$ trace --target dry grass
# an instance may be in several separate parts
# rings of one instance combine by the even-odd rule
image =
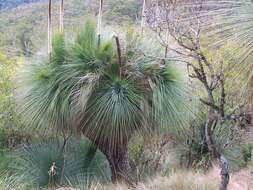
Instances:
[[[163,177],[159,176],[154,178],[155,179],[150,180],[146,183],[140,183],[135,190],[217,190],[219,185],[219,172],[218,168],[215,168],[209,172],[205,174],[191,171],[178,171],[173,173],[168,177]],[[250,186],[253,181],[252,175],[250,171],[246,169],[231,175],[230,182],[228,190],[253,190],[253,186]],[[123,185],[111,186],[104,186],[100,184],[96,184],[91,187],[90,190],[131,190],[127,186]]]
[[[252,170],[248,169],[249,170],[242,170],[239,172],[238,172],[231,176],[230,181],[229,187],[228,190],[253,190],[253,175]]]
[[[201,173],[197,173],[190,171],[178,171],[172,174],[168,177],[157,177],[145,184],[140,184],[138,188],[140,190],[214,190],[218,189],[218,176],[214,174],[217,172],[215,170],[205,175]]]

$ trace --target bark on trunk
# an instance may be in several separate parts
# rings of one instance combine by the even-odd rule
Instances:
[[[99,139],[94,139],[94,135],[87,133],[86,134],[83,130],[83,134],[101,151],[106,157],[109,163],[111,169],[111,173],[112,173],[111,179],[113,183],[124,183],[130,185],[134,185],[135,181],[132,177],[132,171],[129,163],[128,152],[128,145],[129,139],[117,144],[118,145],[114,145],[113,149],[111,148],[110,143],[101,141],[97,140]]]
[[[127,148],[122,149],[123,147],[115,152],[106,152],[104,153],[106,156],[109,162],[112,174],[112,182],[115,183],[123,183],[132,184],[131,175],[131,169],[129,164]]]
[[[220,155],[215,146],[214,141],[213,143],[212,132],[212,128],[215,123],[216,123],[216,119],[215,114],[211,109],[208,114],[208,118],[205,125],[205,132],[206,142],[209,150],[211,154],[214,159],[219,159]]]
[[[227,190],[227,187],[229,183],[229,175],[228,162],[225,157],[221,155],[219,151],[217,149],[213,141],[212,135],[213,133],[212,129],[214,126],[216,122],[217,118],[215,116],[215,112],[210,109],[208,114],[208,118],[205,127],[205,132],[206,142],[209,150],[213,158],[219,162],[219,166],[221,171],[220,174],[221,180],[219,188],[219,190]]]
[[[229,183],[229,165],[227,159],[223,156],[221,156],[219,160],[219,162],[221,170],[220,174],[221,176],[221,181],[220,185],[219,190],[227,190],[227,187]]]

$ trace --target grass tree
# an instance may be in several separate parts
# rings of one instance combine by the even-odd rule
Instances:
[[[98,44],[98,38],[96,34],[96,29],[92,21],[87,21],[85,26],[77,35],[74,42],[69,42],[67,47],[63,35],[58,35],[54,36],[52,46],[52,53],[50,58],[37,57],[37,63],[31,63],[25,66],[24,71],[20,75],[20,95],[22,95],[21,112],[24,123],[28,126],[33,126],[44,129],[52,133],[54,129],[64,130],[70,128],[79,130],[85,136],[104,154],[109,162],[112,174],[112,182],[129,181],[131,176],[131,172],[128,160],[128,155],[127,153],[129,140],[136,134],[146,135],[151,135],[164,129],[175,129],[179,132],[186,123],[185,120],[186,116],[184,111],[187,110],[187,94],[182,81],[180,79],[178,74],[167,61],[145,55],[134,45],[124,45],[119,38],[115,36],[107,41],[103,40]]]
[[[26,181],[30,188],[27,189],[51,187],[67,186],[71,184],[74,188],[76,183],[81,177],[82,183],[88,186],[93,182],[105,183],[110,180],[110,170],[109,165],[103,154],[95,149],[90,142],[84,141],[77,142],[74,138],[70,143],[66,145],[65,156],[63,154],[61,150],[62,142],[59,140],[46,139],[41,142],[28,145],[25,145],[21,148],[16,151],[16,155],[13,156],[15,160],[15,172],[15,178],[14,182]],[[54,171],[54,175],[50,174],[49,176],[49,168],[52,169],[52,162],[55,166]]]

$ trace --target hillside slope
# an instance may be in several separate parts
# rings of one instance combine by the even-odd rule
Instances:
[[[32,3],[46,1],[44,0],[0,0],[0,10],[2,10],[14,8],[19,6],[20,5]]]
[[[27,4],[8,10],[2,10],[0,13],[0,52],[10,55],[19,55],[24,54],[25,56],[29,56],[43,47],[46,47],[47,31],[47,3],[39,0],[27,0],[30,1],[39,1],[41,2]],[[105,2],[105,7],[103,23],[105,25],[126,26],[130,23],[132,23],[139,19],[141,4],[141,0],[109,0]],[[89,0],[66,0],[65,4],[64,23],[66,34],[70,35],[76,28],[80,27],[86,18],[96,16],[98,11],[99,1]],[[59,5],[58,1],[53,1],[53,21],[54,31],[58,30],[59,12]],[[20,1],[26,2],[25,0],[17,0],[16,2]],[[13,0],[7,0],[11,2]]]

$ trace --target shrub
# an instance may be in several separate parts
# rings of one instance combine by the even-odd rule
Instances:
[[[48,140],[37,144],[26,145],[18,151],[16,165],[17,163],[17,173],[24,176],[24,180],[28,182],[33,186],[37,188],[45,187],[50,186],[55,186],[73,184],[80,178],[82,178],[82,182],[87,186],[93,181],[98,181],[101,183],[108,181],[110,177],[109,167],[103,155],[95,149],[91,145],[88,141],[82,142],[71,141],[71,144],[67,144],[63,153],[62,150],[62,142],[58,140]],[[54,162],[56,166],[56,175],[50,177],[48,171]]]

